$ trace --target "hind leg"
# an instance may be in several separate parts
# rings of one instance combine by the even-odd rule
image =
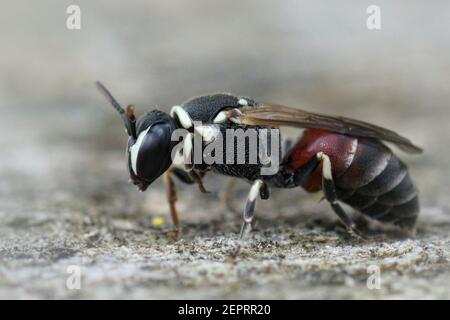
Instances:
[[[347,214],[342,207],[337,201],[337,196],[335,186],[332,175],[332,171],[331,162],[328,156],[324,152],[320,152],[316,154],[317,159],[322,163],[322,187],[324,194],[325,198],[330,204],[333,210],[337,215],[341,221],[346,227],[349,231],[355,234],[365,240],[378,239],[385,238],[382,235],[372,236],[366,234],[360,230],[358,228],[355,223]]]

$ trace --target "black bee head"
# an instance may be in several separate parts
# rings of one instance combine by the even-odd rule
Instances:
[[[158,110],[154,110],[141,117],[137,123],[137,138],[130,137],[128,141],[127,152],[127,161],[131,179],[133,183],[142,191],[146,190],[149,185],[166,171],[172,165],[171,154],[176,142],[171,139],[173,131],[177,129],[176,122],[168,115]]]
[[[122,118],[129,137],[126,151],[127,155],[127,163],[131,180],[141,191],[145,191],[149,185],[166,171],[172,163],[171,155],[172,151],[176,144],[176,141],[172,141],[172,134],[178,127],[175,121],[168,115],[162,111],[154,110],[140,117],[136,124],[134,113],[134,107],[130,105],[126,110],[122,108],[105,87],[99,81],[96,84],[101,93],[109,100],[112,105],[120,114]]]

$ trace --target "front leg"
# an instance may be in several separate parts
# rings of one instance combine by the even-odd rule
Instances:
[[[176,167],[172,166],[164,173],[164,184],[165,184],[167,200],[169,204],[170,213],[173,225],[175,226],[175,232],[177,233],[181,231],[181,227],[177,209],[176,208],[176,201],[178,200],[176,190],[176,188],[173,177],[174,176],[180,181],[186,184],[193,184],[197,183],[201,192],[204,193],[209,193],[203,185],[202,179],[202,175],[198,173],[194,170],[188,172]]]
[[[172,176],[172,168],[169,168],[164,175],[164,181],[166,189],[167,200],[169,204],[170,213],[173,224],[175,227],[175,231],[177,234],[180,230],[180,223],[176,207],[176,204],[177,198],[175,185]]]

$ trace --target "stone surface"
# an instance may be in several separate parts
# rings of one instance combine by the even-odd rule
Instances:
[[[277,6],[272,2],[251,1],[237,7],[226,2],[205,2],[148,5],[145,1],[120,7],[119,2],[80,2],[84,18],[81,31],[72,32],[65,29],[65,3],[51,0],[38,5],[20,3],[0,5],[0,20],[10,25],[0,31],[7,44],[0,57],[0,147],[0,298],[186,298],[195,299],[218,298],[349,299],[450,298],[450,242],[449,167],[450,67],[449,3],[440,0],[430,7],[417,0],[404,4],[381,1],[383,28],[373,33],[365,28],[365,7],[355,0],[330,7],[329,2],[284,1]],[[101,79],[122,103],[134,102],[140,112],[156,105],[165,110],[191,96],[209,92],[224,91],[335,114],[351,116],[393,128],[426,148],[422,156],[398,155],[406,161],[419,188],[422,208],[415,239],[363,242],[346,234],[325,202],[319,203],[320,195],[309,195],[299,189],[274,192],[271,200],[258,203],[255,225],[248,243],[235,265],[226,263],[224,257],[233,250],[242,218],[224,209],[219,199],[227,178],[209,175],[204,183],[213,193],[204,196],[194,187],[179,185],[179,207],[184,233],[178,240],[166,235],[171,226],[162,182],[158,181],[143,195],[128,184],[123,153],[126,140],[118,117],[93,88],[94,80]],[[81,290],[67,290],[68,266],[81,267]],[[380,267],[381,289],[371,291],[367,286],[370,268]],[[249,186],[241,182],[235,192],[234,206],[241,210]],[[297,137],[298,131],[286,130],[287,136]],[[360,218],[362,225],[373,227]]]

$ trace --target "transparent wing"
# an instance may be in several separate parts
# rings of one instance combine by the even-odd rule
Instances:
[[[390,130],[365,122],[345,117],[325,115],[325,114],[314,113],[299,109],[275,104],[263,104],[256,107],[243,107],[237,110],[241,111],[233,114],[233,118],[242,124],[251,125],[275,127],[284,126],[300,128],[314,128],[323,129],[338,133],[354,136],[372,138],[382,140],[396,144],[399,148],[406,152],[413,153],[420,153],[424,151],[421,148],[415,145],[408,139]]]

